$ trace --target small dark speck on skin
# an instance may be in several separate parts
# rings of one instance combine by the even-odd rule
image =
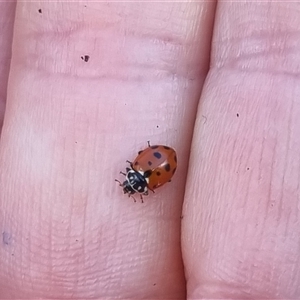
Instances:
[[[236,116],[239,117],[239,113],[237,113]]]
[[[41,13],[42,13],[42,9],[38,9],[38,12]]]
[[[153,286],[156,286],[156,283],[154,283]]]
[[[76,239],[76,242],[78,242],[78,239]]]
[[[159,125],[157,125],[156,128],[159,128]]]
[[[82,57],[80,58],[86,62],[88,62],[90,57],[89,55],[83,55],[85,56],[80,56]]]
[[[248,166],[247,170],[251,169],[249,168]]]
[[[10,234],[7,232],[3,232],[2,235],[2,240],[5,245],[9,245],[11,242],[11,234]]]

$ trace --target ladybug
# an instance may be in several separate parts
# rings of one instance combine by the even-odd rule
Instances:
[[[126,173],[120,172],[122,174],[127,177],[123,183],[116,179],[117,181],[123,189],[124,194],[128,194],[129,197],[136,193],[140,194],[141,199],[143,203],[142,195],[148,195],[148,191],[151,190],[152,192],[159,187],[170,181],[176,170],[177,166],[177,158],[175,150],[170,147],[162,145],[153,145],[152,147],[148,141],[148,148],[138,152],[138,155],[133,162],[127,161],[131,166],[126,168]]]

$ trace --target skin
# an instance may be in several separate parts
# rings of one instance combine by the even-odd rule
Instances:
[[[186,3],[122,3],[40,2],[22,1],[15,6],[15,2],[0,2],[0,18],[7,26],[1,26],[0,59],[7,61],[12,56],[10,67],[1,67],[1,96],[3,116],[6,101],[5,120],[2,130],[0,152],[0,227],[2,234],[0,241],[0,289],[2,298],[62,298],[183,299],[227,299],[300,298],[299,164],[300,160],[299,45],[300,10],[297,2],[253,1],[202,1]],[[126,166],[125,159],[134,160],[137,151],[146,147],[146,141],[171,145],[178,151],[178,168],[173,181],[145,199],[145,204],[136,203],[126,197],[114,180]]]

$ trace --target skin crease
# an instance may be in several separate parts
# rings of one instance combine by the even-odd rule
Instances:
[[[10,65],[12,45],[13,35],[13,23],[15,11],[16,1],[11,1],[9,2],[0,2],[0,50],[1,48],[0,55],[0,128],[2,128],[3,120],[5,109],[5,104],[7,96],[7,89],[8,77]]]
[[[0,241],[0,298],[70,298],[185,299],[225,299],[300,298],[299,255],[300,229],[298,225],[299,197],[300,128],[299,81],[299,36],[300,8],[298,3],[233,1],[178,3],[76,3],[44,2],[18,2],[16,10],[11,63],[7,92],[7,103],[0,147],[0,227],[2,234]],[[156,143],[168,144],[177,150],[178,168],[173,181],[145,199],[145,204],[136,203],[124,196],[114,180],[126,166],[125,159],[134,159],[137,152],[146,147],[147,140]],[[14,5],[2,3],[10,13],[14,16]],[[10,53],[10,45],[2,43],[4,53]],[[88,63],[80,58],[89,54]]]

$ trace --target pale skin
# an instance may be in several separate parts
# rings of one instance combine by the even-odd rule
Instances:
[[[197,299],[225,299],[300,298],[300,227],[299,223],[300,119],[299,49],[300,7],[296,2],[205,1],[186,3],[131,3],[29,2],[0,2],[1,33],[0,38],[1,75],[1,117],[5,117],[1,135],[0,160],[0,298],[48,298]],[[166,144],[177,149],[178,169],[172,181],[137,203],[123,194],[115,178],[122,180],[127,160],[133,160],[138,151],[146,147],[148,139],[153,144]]]

